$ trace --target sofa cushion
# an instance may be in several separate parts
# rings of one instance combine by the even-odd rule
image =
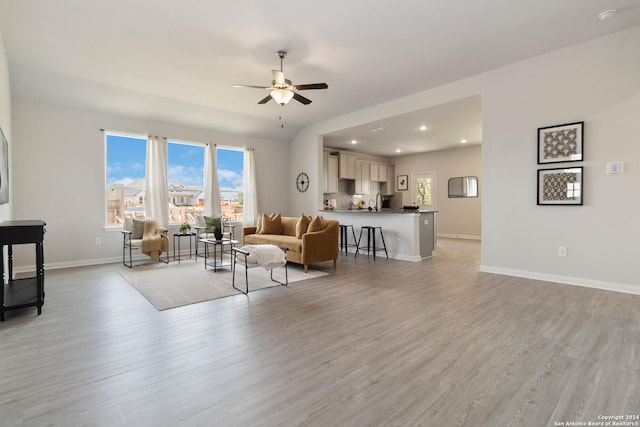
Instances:
[[[280,234],[285,235],[291,236],[295,237],[296,234],[295,229],[296,229],[297,217],[282,217],[282,230]]]
[[[302,240],[298,239],[294,236],[270,234],[250,234],[244,236],[244,244],[273,244],[283,248],[287,248],[290,252],[301,253],[302,251]]]
[[[316,216],[310,223],[308,227],[307,232],[311,232],[320,231],[324,230],[326,227],[326,222],[325,222],[323,217],[321,216]]]
[[[301,239],[303,234],[304,235],[307,231],[308,227],[313,217],[302,214],[301,214],[296,223],[296,227],[295,234],[296,238]]]
[[[282,234],[282,222],[281,213],[271,215],[263,214],[262,217],[262,228],[258,234]]]
[[[277,215],[274,213],[270,214],[270,215],[263,213],[258,213],[256,224],[256,229],[255,233],[257,234],[261,234],[263,225],[262,219],[263,217],[263,215],[267,215],[269,218],[273,218]]]

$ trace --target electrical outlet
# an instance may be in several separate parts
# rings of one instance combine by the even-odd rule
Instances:
[[[100,237],[96,237],[95,240],[95,245],[101,245],[101,239]]]
[[[565,246],[559,246],[558,249],[558,256],[562,257],[566,257],[567,255],[567,247]]]

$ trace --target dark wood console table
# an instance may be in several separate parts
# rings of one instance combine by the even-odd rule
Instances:
[[[46,223],[40,220],[6,221],[0,223],[0,271],[2,291],[0,293],[0,321],[4,321],[6,311],[33,307],[37,307],[38,315],[41,314],[44,301],[44,263],[43,242]],[[13,280],[13,244],[35,244],[36,266],[36,277]],[[7,283],[5,283],[4,246],[8,246],[8,272]]]

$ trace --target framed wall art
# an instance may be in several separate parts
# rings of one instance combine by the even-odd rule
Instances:
[[[537,205],[583,205],[583,167],[571,167],[569,168],[543,169],[538,171],[537,186],[538,188]]]
[[[538,128],[538,164],[581,161],[583,160],[583,128],[584,122],[576,122],[567,124]]]
[[[9,163],[8,159],[9,155],[8,148],[8,143],[3,132],[0,127],[0,204],[4,204],[9,202],[9,181],[8,177],[9,175],[8,171]]]
[[[398,175],[397,178],[397,191],[407,191],[408,189],[408,175]]]

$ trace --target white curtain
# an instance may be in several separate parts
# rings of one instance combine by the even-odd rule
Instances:
[[[155,136],[149,136],[147,140],[146,169],[145,208],[145,216],[156,220],[159,225],[166,228],[168,227],[168,180],[167,176],[168,160],[168,150],[166,138]]]
[[[208,216],[222,216],[221,207],[219,185],[217,173],[216,146],[217,145],[208,143],[205,149],[205,189],[204,214]]]
[[[254,155],[254,149],[246,149],[244,155],[243,179],[244,191],[243,220],[244,226],[252,226],[256,224],[258,212],[257,194],[256,173]]]

